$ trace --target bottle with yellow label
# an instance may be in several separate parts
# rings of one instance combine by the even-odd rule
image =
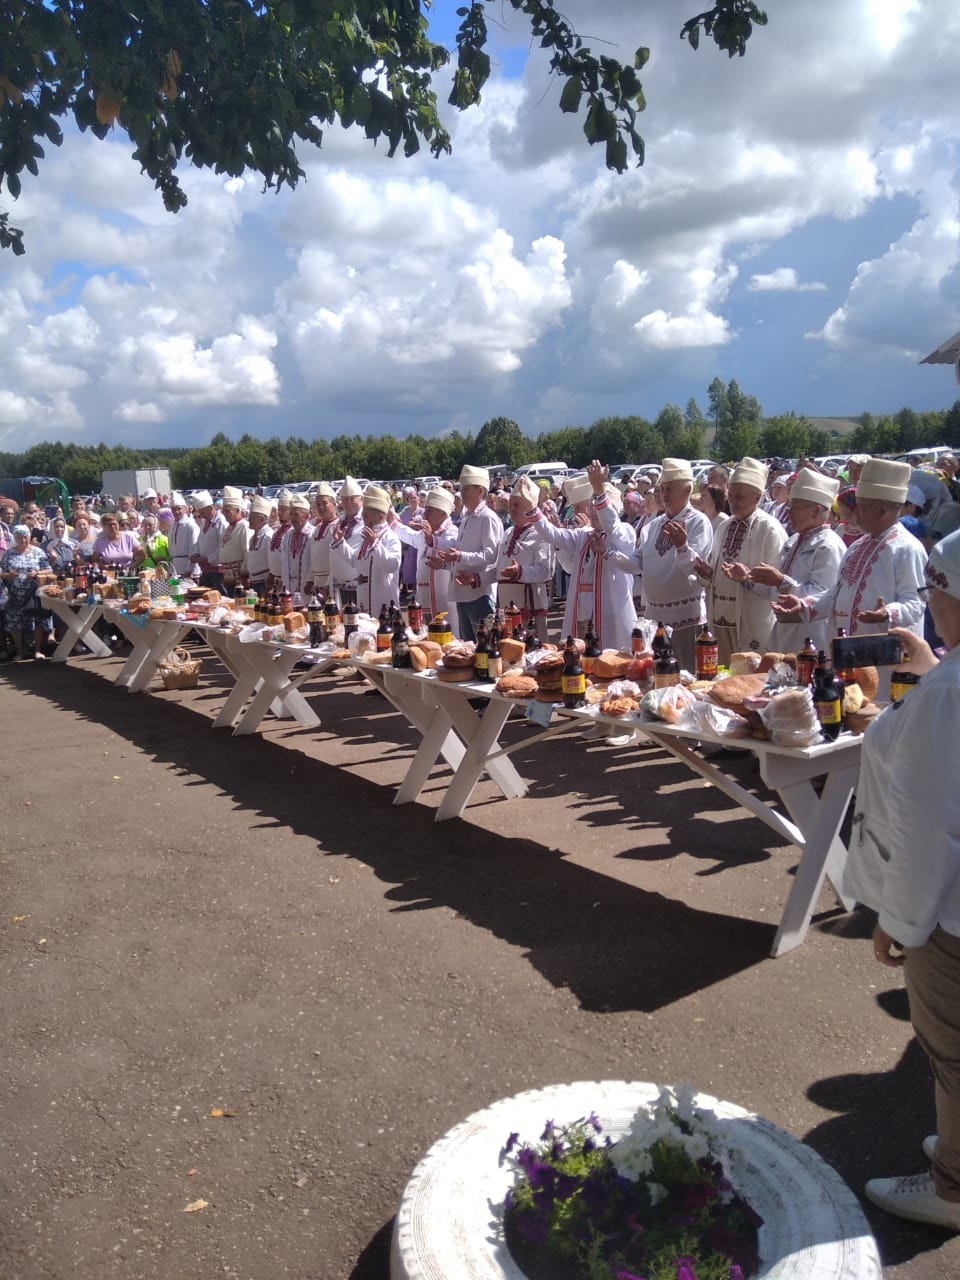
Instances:
[[[844,690],[843,681],[828,662],[823,651],[819,651],[813,695],[814,708],[823,734],[829,741],[837,738],[842,726],[842,702]]]
[[[428,639],[442,646],[451,643],[453,638],[447,613],[442,612],[435,615],[428,625]]]
[[[582,668],[579,655],[572,636],[568,636],[564,652],[564,666],[561,678],[561,690],[564,706],[573,709],[584,705],[586,689],[586,676]]]
[[[900,701],[920,683],[921,677],[917,673],[906,670],[896,670],[891,674],[890,693],[891,701]]]

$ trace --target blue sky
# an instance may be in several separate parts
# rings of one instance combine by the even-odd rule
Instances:
[[[107,144],[69,134],[12,211],[27,233],[28,255],[0,258],[0,449],[17,450],[43,438],[152,445],[205,443],[218,431],[266,436],[475,431],[489,416],[508,415],[530,434],[623,412],[654,416],[666,402],[701,401],[713,377],[736,378],[771,414],[790,410],[820,416],[948,407],[960,394],[949,369],[916,362],[960,327],[958,176],[960,15],[953,0],[818,0],[769,5],[770,26],[755,33],[746,58],[729,60],[707,43],[695,54],[678,37],[681,20],[698,7],[669,0],[568,0],[563,10],[594,47],[628,60],[639,43],[654,51],[644,72],[646,165],[620,176],[608,174],[573,119],[557,111],[558,89],[513,10],[491,4],[493,73],[479,110],[444,113],[455,142],[453,157],[388,160],[361,137],[332,131],[322,150],[302,155],[308,178],[295,193],[261,194],[261,182],[187,172],[188,209],[172,217],[129,158],[130,144],[116,129]],[[437,0],[431,30],[451,37],[457,4]]]

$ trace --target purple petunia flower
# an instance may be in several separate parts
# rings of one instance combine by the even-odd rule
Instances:
[[[541,1136],[541,1141],[546,1141],[553,1138],[555,1131],[555,1124],[553,1120],[548,1120]]]
[[[503,1155],[509,1154],[515,1147],[519,1139],[519,1135],[516,1131],[509,1135],[506,1145],[503,1149]]]
[[[733,1263],[730,1268],[728,1280],[744,1280],[744,1275],[740,1265]]]
[[[696,1280],[696,1274],[693,1265],[694,1259],[687,1257],[675,1259],[676,1273],[676,1280]]]
[[[640,1277],[631,1272],[624,1270],[617,1270],[613,1276],[613,1280],[646,1280],[646,1277]]]
[[[591,1112],[586,1121],[586,1124],[593,1128],[596,1133],[598,1134],[602,1132],[602,1127],[595,1112]]]

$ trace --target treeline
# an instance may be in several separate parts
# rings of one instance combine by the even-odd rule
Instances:
[[[71,493],[99,492],[103,471],[168,466],[175,488],[219,487],[226,483],[250,485],[354,476],[388,480],[427,475],[455,478],[464,463],[520,465],[535,461],[561,460],[573,467],[583,467],[594,457],[611,464],[658,461],[665,455],[733,461],[745,455],[792,458],[846,452],[897,453],[935,443],[960,447],[960,399],[948,410],[918,414],[907,407],[887,418],[864,413],[852,434],[830,433],[794,413],[764,418],[757,398],[742,391],[735,379],[725,383],[717,377],[709,386],[706,414],[692,397],[684,409],[668,403],[653,422],[638,416],[605,417],[588,426],[566,426],[531,439],[514,420],[500,417],[489,420],[475,434],[453,432],[438,438],[342,435],[329,440],[307,440],[294,436],[261,440],[245,434],[235,442],[221,432],[202,448],[132,449],[122,446],[41,443],[21,454],[0,453],[0,476],[46,475],[60,478]]]

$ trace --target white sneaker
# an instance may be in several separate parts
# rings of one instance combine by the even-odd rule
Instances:
[[[624,747],[635,744],[640,741],[640,736],[637,730],[633,730],[622,734],[614,734],[608,733],[606,737],[606,745],[613,747]]]
[[[948,1230],[960,1231],[960,1202],[947,1201],[937,1195],[932,1176],[928,1173],[904,1177],[869,1180],[865,1186],[865,1195],[874,1204],[892,1214],[907,1219],[936,1225]]]
[[[938,1136],[934,1134],[927,1137],[923,1140],[922,1147],[925,1156],[931,1161],[933,1160]]]

